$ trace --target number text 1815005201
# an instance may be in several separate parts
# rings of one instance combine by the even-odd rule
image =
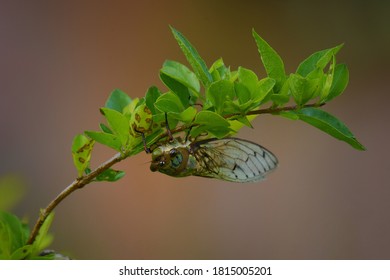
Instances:
[[[232,267],[227,266],[229,267],[213,267],[213,275],[230,275],[234,276],[235,275],[265,275],[270,276],[272,275],[271,271],[271,267],[238,267],[230,266]]]

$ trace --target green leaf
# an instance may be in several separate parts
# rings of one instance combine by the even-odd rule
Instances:
[[[238,70],[238,78],[240,83],[241,83],[251,92],[255,91],[256,87],[257,87],[258,79],[257,75],[251,70],[247,69],[243,67],[239,67]]]
[[[236,83],[234,83],[234,89],[235,91],[240,105],[243,104],[247,103],[249,101],[253,102],[252,97],[251,91],[242,83],[240,82]]]
[[[116,170],[109,168],[100,174],[96,177],[96,181],[104,181],[113,182],[117,181],[125,176],[125,172],[124,171]]]
[[[244,114],[245,112],[244,107],[246,107],[246,104],[239,104],[239,101],[237,100],[233,100],[235,101],[225,101],[223,112],[224,115],[228,115],[233,114],[233,115],[240,114]]]
[[[10,259],[15,260],[19,260],[28,259],[28,256],[32,254],[33,245],[26,245],[24,246],[19,248],[13,252]]]
[[[229,135],[232,131],[229,127],[221,126],[223,127],[215,126],[204,126],[206,132],[211,133],[211,134],[220,139],[225,137]]]
[[[210,127],[212,126],[219,127],[227,127],[229,126],[229,122],[217,113],[210,111],[202,111],[197,114],[194,122],[195,124],[206,125]]]
[[[342,122],[332,115],[326,112],[316,108],[305,108],[298,110],[294,111],[298,116],[301,120],[316,127],[334,137],[338,139],[346,142],[356,149],[359,150],[365,150],[365,147],[359,142],[348,128]]]
[[[195,138],[201,134],[207,132],[205,133],[211,134],[216,137],[219,138],[223,138],[229,135],[232,131],[229,127],[221,126],[222,127],[217,126],[199,125],[191,130],[190,132],[191,136]]]
[[[230,78],[230,69],[224,65],[223,59],[221,58],[217,59],[210,68],[209,72],[211,73],[213,81],[225,80],[229,80]]]
[[[322,95],[326,94],[329,92],[330,84],[328,86],[329,81],[330,79],[330,83],[333,76],[333,74],[332,65],[331,65],[329,70],[329,74],[324,73],[321,69],[317,68],[311,72],[304,78],[306,81],[306,88],[307,92],[305,92],[304,97],[304,102],[306,103],[311,99],[313,99],[319,96],[322,97]],[[298,74],[291,74],[294,75],[300,75]]]
[[[137,106],[133,112],[131,114],[130,121],[131,135],[135,136],[139,136],[141,132],[142,133],[149,133],[152,131],[153,127],[153,122],[152,120],[153,118],[151,110],[148,108],[144,102],[142,102],[141,105]]]
[[[261,79],[261,80],[257,82],[255,89],[252,93],[252,98],[255,103],[261,103],[271,92],[272,94],[272,90],[275,84],[275,80],[267,77],[268,78]]]
[[[190,90],[182,84],[167,76],[163,74],[160,74],[161,79],[164,83],[171,91],[173,93],[178,96],[180,100],[184,107],[188,107],[190,102]]]
[[[145,98],[134,98],[127,106],[123,108],[122,115],[126,117],[129,120],[137,107],[145,102]]]
[[[211,111],[202,111],[197,114],[194,123],[199,125],[191,130],[191,136],[196,137],[200,134],[206,132],[213,135],[218,138],[222,138],[225,137],[233,131],[230,127],[230,122],[225,119],[216,113]]]
[[[181,117],[180,120],[185,123],[189,123],[193,121],[197,113],[197,110],[193,107],[189,107],[181,113]]]
[[[168,114],[167,112],[167,117],[168,121],[169,129],[172,130],[176,127],[179,122],[178,118],[177,117],[178,113],[179,115],[182,113],[169,112]],[[165,120],[165,113],[164,115],[164,121],[159,125],[166,127]]]
[[[248,127],[253,128],[253,127],[249,119],[248,120],[248,116],[239,116],[235,119],[238,121]]]
[[[19,218],[12,214],[0,210],[0,259],[11,259],[12,254],[17,250],[25,245],[27,241],[29,232],[26,230],[25,225],[21,222]]]
[[[84,133],[89,137],[99,143],[114,149],[121,152],[122,144],[120,140],[119,137],[113,134],[97,131],[85,131]]]
[[[145,99],[146,105],[151,111],[154,116],[157,113],[154,105],[157,99],[161,96],[161,92],[160,91],[157,87],[153,86],[151,87],[150,87],[146,93]]]
[[[129,140],[130,130],[129,120],[121,113],[112,109],[106,108],[101,108],[100,110],[101,112],[105,117],[110,127],[114,134],[118,137],[121,142],[122,146],[125,147],[127,146]]]
[[[107,126],[105,124],[101,123],[100,122],[99,126],[103,132],[111,134],[113,134],[112,130]]]
[[[166,113],[170,112],[179,113],[183,111],[184,107],[182,103],[178,96],[170,92],[167,93],[162,95],[157,99],[155,103],[155,107],[162,112],[166,112]]]
[[[268,101],[268,97],[273,103],[273,106],[281,106],[289,102],[290,100],[291,92],[290,87],[291,73],[287,78],[280,91],[276,94],[272,91],[266,96],[267,98],[263,101]]]
[[[48,246],[50,245],[53,240],[53,236],[48,234],[48,232],[54,218],[54,212],[51,212],[46,218],[42,225],[36,238],[32,245],[32,250],[31,254],[33,255],[37,255],[44,249]]]
[[[282,111],[277,113],[278,115],[292,120],[299,120],[299,116],[294,112],[290,111]]]
[[[195,74],[191,71],[184,65],[178,62],[168,60],[164,62],[163,67],[160,71],[160,76],[162,80],[172,91],[176,93],[175,90],[177,86],[172,82],[174,81],[179,84],[183,87],[190,89],[196,92],[199,92],[200,88],[199,80],[197,78]],[[171,80],[167,79],[170,78]]]
[[[217,112],[220,113],[222,112],[224,103],[226,101],[232,100],[234,98],[235,94],[234,87],[233,83],[227,80],[218,80],[220,81],[213,82],[207,90],[206,95],[207,100],[211,102],[211,104],[215,107]]]
[[[193,69],[198,79],[202,82],[205,87],[208,87],[213,80],[211,75],[204,61],[200,56],[197,51],[185,37],[178,31],[172,27],[170,27],[173,34],[175,38],[187,59],[187,60]]]
[[[324,101],[324,102],[328,102],[334,98],[340,95],[346,88],[348,84],[349,80],[349,72],[347,66],[344,64],[337,64],[335,68],[331,87],[329,93]]]
[[[307,103],[313,96],[315,92],[318,88],[318,80],[305,78],[298,74],[291,74],[289,78],[290,89],[295,101],[298,105],[303,105]]]
[[[123,108],[127,106],[132,101],[130,97],[127,94],[122,91],[118,89],[115,89],[110,95],[107,101],[106,102],[105,107],[108,108],[115,110],[121,113],[123,112]]]
[[[80,134],[74,137],[72,145],[72,151],[73,161],[75,166],[78,171],[78,175],[80,178],[83,174],[86,168],[89,167],[92,151],[94,144],[94,140],[88,138],[84,135]]]
[[[270,97],[271,101],[275,103],[275,105],[279,106],[285,104],[289,102],[290,98],[288,95],[276,94],[271,94]]]
[[[321,69],[321,70],[325,68],[325,66],[329,63],[333,56],[337,54],[338,51],[342,48],[343,44],[342,44],[332,48],[327,49],[320,51],[319,51],[311,55],[302,62],[298,67],[296,71],[296,73],[301,75],[301,76],[305,77],[311,72],[317,68]]]
[[[177,120],[181,121],[185,123],[191,123],[194,119],[197,113],[197,111],[194,107],[190,106],[182,112],[180,113],[170,113],[169,115],[173,118]]]
[[[317,67],[321,69],[324,69],[326,66],[339,51],[343,46],[343,44],[341,44],[328,50],[324,52],[324,53],[317,62]]]
[[[253,28],[252,33],[257,45],[260,56],[268,76],[275,80],[275,93],[279,92],[283,85],[286,79],[285,69],[284,68],[284,64],[281,58],[273,48],[263,39],[256,33]]]

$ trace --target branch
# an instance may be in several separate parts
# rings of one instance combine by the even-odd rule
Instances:
[[[118,153],[113,157],[99,166],[94,170],[90,173],[75,180],[58,195],[55,199],[51,201],[45,209],[41,210],[40,216],[36,222],[28,240],[27,244],[32,244],[35,240],[39,233],[39,231],[48,216],[54,209],[57,205],[77,189],[80,189],[92,181],[100,174],[109,168],[116,163],[120,162],[122,160],[127,157]]]
[[[291,111],[303,108],[312,107],[321,107],[325,105],[325,103],[315,103],[311,104],[308,104],[301,106],[296,105],[292,106],[280,107],[274,108],[270,107],[265,109],[261,109],[247,112],[245,115],[250,115],[267,114],[271,114],[288,111]],[[229,118],[231,117],[241,115],[239,114],[227,114],[229,115],[225,115],[224,118]]]
[[[247,112],[245,115],[252,115],[269,114],[273,114],[281,112],[291,111],[303,108],[312,107],[321,107],[325,105],[327,103],[311,103],[313,104],[308,104],[301,106],[296,105],[290,106],[273,108],[271,107],[263,109],[255,110]],[[188,125],[183,125],[175,128],[175,129],[170,130],[170,134],[173,134],[181,132],[193,127],[198,126],[197,124],[186,124]],[[229,114],[222,116],[226,119],[236,116],[240,116],[242,114],[238,113],[232,113],[234,114]],[[163,138],[169,137],[168,131],[163,133],[158,137],[158,141],[159,140]]]
[[[38,219],[35,224],[28,241],[27,244],[32,244],[35,240],[39,233],[40,229],[50,213],[67,197],[72,193],[78,189],[80,189],[92,181],[100,174],[115,164],[121,161],[128,156],[119,153],[107,161],[102,164],[90,173],[75,180],[58,195],[55,199],[50,202],[46,208],[42,210]],[[295,110],[300,108],[313,107],[321,107],[326,103],[316,103],[314,104],[308,104],[300,107],[296,105],[276,108],[269,108],[256,110],[247,112],[246,115],[271,114],[278,113],[284,111],[290,111]],[[197,125],[192,124],[188,125],[183,125],[159,135],[161,136],[157,139],[161,139],[165,137],[169,137],[169,131],[171,134],[178,133]],[[241,114],[229,114],[224,116],[225,119],[240,115]]]

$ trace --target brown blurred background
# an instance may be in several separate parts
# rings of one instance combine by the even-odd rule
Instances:
[[[367,148],[366,152],[360,152],[303,123],[266,115],[260,116],[254,123],[255,130],[243,129],[239,136],[262,144],[278,156],[281,166],[263,182],[254,184],[237,184],[195,177],[180,179],[149,172],[150,157],[142,153],[118,165],[128,175],[117,183],[96,183],[76,192],[58,207],[52,230],[56,238],[51,247],[79,259],[390,259],[390,189],[388,181],[389,169],[390,44],[389,21],[390,1],[144,1],[0,1],[0,93],[1,155],[0,174],[21,174],[27,185],[26,198],[14,211],[34,223],[40,210],[76,177],[69,148],[74,135],[85,130],[96,130],[102,119],[98,110],[113,89],[120,88],[133,97],[142,97],[150,85],[162,87],[157,74],[165,58],[186,62],[168,27],[169,23],[182,32],[192,42],[209,65],[220,56],[234,69],[240,65],[253,69],[262,77],[264,73],[251,33],[252,27],[276,49],[284,60],[288,72],[294,71],[299,62],[315,51],[345,43],[337,59],[348,64],[350,71],[350,84],[343,95],[324,108],[341,119]],[[98,145],[93,157],[93,164],[100,163],[112,155],[112,151]]]

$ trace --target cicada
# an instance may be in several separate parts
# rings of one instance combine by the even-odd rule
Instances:
[[[237,138],[224,138],[222,139],[212,138],[207,140],[193,141],[186,140],[182,141],[176,139],[156,147],[152,152],[152,160],[150,168],[153,172],[157,171],[174,177],[195,176],[214,178],[234,182],[255,182],[264,179],[266,175],[276,168],[278,164],[277,158],[269,151],[265,148],[253,142]]]

